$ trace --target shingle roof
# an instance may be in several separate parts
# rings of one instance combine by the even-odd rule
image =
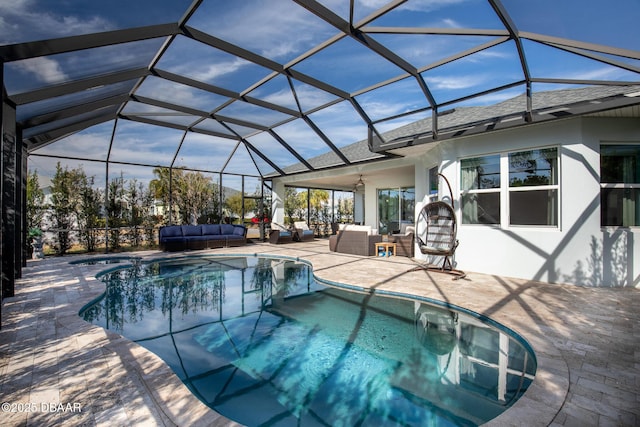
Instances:
[[[549,119],[580,115],[619,107],[624,105],[638,103],[637,99],[628,95],[640,92],[640,85],[633,86],[597,86],[550,91],[536,93],[532,98],[532,110],[535,116],[532,122],[541,122]],[[526,109],[526,96],[523,94],[492,105],[484,106],[465,106],[442,112],[438,115],[439,139],[447,139],[451,137],[466,135],[488,130],[526,124],[524,113]],[[410,146],[414,144],[416,139],[427,136],[431,140],[432,118],[428,117],[382,134],[384,141],[388,142],[413,140]],[[510,119],[512,125],[505,125],[504,119]],[[361,141],[355,144],[364,144],[368,141]],[[447,132],[451,135],[443,137]],[[511,119],[521,119],[519,122]],[[455,130],[460,131],[451,134]],[[477,128],[474,132],[473,127]]]
[[[598,86],[541,92],[532,97],[533,111],[540,113],[561,107],[566,107],[568,111],[572,106],[586,103],[594,106],[594,110],[600,108],[608,98],[615,98],[640,91],[640,85],[635,86]],[[482,106],[465,106],[442,112],[438,119],[441,132],[446,130],[463,128],[476,124],[522,114],[526,107],[526,98],[523,94],[492,105]],[[430,117],[396,128],[381,135],[387,141],[392,141],[429,135],[432,129],[432,120]],[[354,163],[375,160],[390,156],[383,153],[372,152],[369,148],[368,140],[365,139],[341,148],[342,152]],[[310,163],[319,168],[333,166],[337,163],[331,162],[336,156],[332,151],[310,159]],[[285,169],[289,172],[299,169],[295,164]]]

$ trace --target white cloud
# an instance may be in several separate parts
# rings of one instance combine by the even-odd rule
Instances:
[[[302,106],[303,110],[310,109],[314,108],[318,106],[323,105],[335,99],[335,96],[321,90],[303,84],[296,87],[296,93],[300,102]]]
[[[68,78],[57,61],[46,57],[35,58],[29,59],[14,63],[14,66],[18,69],[22,71],[33,75],[38,81],[50,84],[63,82],[67,80]]]
[[[291,108],[295,108],[295,104],[293,96],[290,90],[286,89],[282,89],[282,90],[272,93],[262,97],[265,101],[280,105],[288,106]],[[258,91],[257,96],[260,96],[260,93]]]
[[[427,12],[447,7],[453,5],[461,4],[470,0],[413,0],[415,1],[410,1],[400,6],[400,8],[413,11]]]
[[[611,67],[600,67],[602,68],[593,69],[589,71],[583,71],[585,72],[578,71],[572,76],[567,77],[571,79],[598,80],[616,80],[622,78],[627,74],[627,72],[617,68]]]
[[[374,118],[383,117],[387,117],[395,115],[402,112],[406,111],[407,105],[402,103],[380,102],[367,102],[362,104],[363,108],[369,116]]]
[[[180,105],[189,105],[195,108],[208,109],[213,109],[213,105],[207,102],[206,96],[200,91],[185,85],[167,82],[158,78],[150,77],[145,80],[137,94],[171,102]]]
[[[364,7],[374,10],[378,9],[385,5],[389,1],[385,0],[360,0],[359,3]]]
[[[476,75],[471,76],[458,76],[452,77],[436,76],[425,78],[429,86],[441,90],[457,90],[464,89],[476,86],[484,81],[483,77]]]
[[[114,29],[114,25],[106,19],[99,16],[61,15],[48,11],[44,11],[35,0],[0,0],[0,13],[2,17],[0,24],[0,44],[10,44],[19,42],[53,38],[104,31]]]
[[[509,58],[513,59],[513,64],[518,64],[517,59],[515,56],[515,50],[513,55],[509,52],[502,50],[488,49],[473,54],[464,58],[460,59],[460,61],[465,61],[469,63],[479,63],[484,64],[485,61],[494,60],[500,60]]]
[[[349,102],[342,102],[341,103],[317,112],[310,116],[311,118],[333,143],[339,147],[359,141],[367,137],[367,128],[366,124],[353,108]]]
[[[205,81],[212,81],[219,77],[231,74],[237,71],[244,66],[249,64],[244,60],[236,57],[234,60],[225,62],[219,62],[204,67],[193,74],[195,79]],[[193,67],[193,64],[189,65]]]
[[[308,49],[314,44],[338,32],[333,27],[317,18],[305,9],[297,6],[289,1],[246,1],[240,2],[234,2],[233,7],[221,8],[216,5],[214,10],[212,1],[210,11],[206,2],[195,16],[192,24],[221,38],[249,49],[267,57],[277,60],[287,60]]]

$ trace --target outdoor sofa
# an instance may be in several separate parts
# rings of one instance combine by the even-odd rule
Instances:
[[[244,225],[228,224],[203,224],[199,225],[173,225],[161,227],[159,231],[159,244],[162,251],[179,251],[189,249],[207,249],[234,246],[240,246],[246,244],[246,236],[247,230]]]
[[[339,224],[336,234],[331,236],[329,240],[330,250],[336,252],[368,256],[377,255],[375,251],[375,243],[383,242],[383,236],[377,234],[377,230],[373,229],[369,226],[365,226],[348,224]],[[414,257],[415,251],[414,233],[415,227],[411,225],[403,225],[399,233],[391,235],[389,241],[396,244],[396,256]]]
[[[369,226],[363,226],[347,224],[340,224],[337,234],[330,236],[329,241],[330,251],[349,254],[367,256],[371,256],[375,255],[375,243],[382,242],[382,236],[377,234],[377,230],[373,229]]]
[[[400,231],[400,233],[394,234],[390,237],[392,242],[396,243],[396,256],[414,257],[415,251],[415,226],[407,224],[402,224]]]

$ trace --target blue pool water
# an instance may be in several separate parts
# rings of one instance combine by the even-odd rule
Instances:
[[[85,320],[119,333],[158,354],[168,364],[194,394],[213,409],[231,419],[248,426],[290,426],[478,425],[495,417],[512,405],[530,385],[536,370],[535,357],[523,341],[505,329],[462,310],[455,310],[423,301],[360,293],[321,285],[314,280],[310,265],[290,259],[254,257],[207,257],[202,256],[135,264],[112,268],[99,277],[107,283],[106,293],[79,313]]]

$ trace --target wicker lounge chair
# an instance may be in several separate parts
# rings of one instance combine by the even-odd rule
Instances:
[[[294,240],[299,241],[309,241],[314,240],[315,234],[313,230],[310,230],[306,222],[302,221],[294,222]]]
[[[272,222],[271,225],[271,229],[269,235],[269,243],[274,244],[289,243],[293,241],[293,233],[288,229],[282,225]]]

